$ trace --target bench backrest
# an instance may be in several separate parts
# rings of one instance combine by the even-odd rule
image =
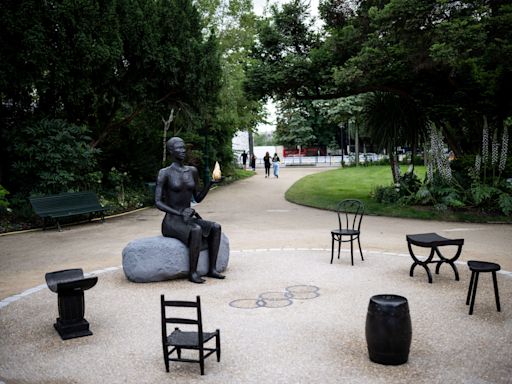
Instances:
[[[63,193],[54,195],[50,195],[38,197],[31,197],[29,200],[36,214],[43,216],[52,213],[66,210],[81,209],[100,209],[102,207],[98,200],[97,195],[93,192],[71,192],[69,193]]]

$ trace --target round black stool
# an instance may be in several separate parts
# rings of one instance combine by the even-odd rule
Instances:
[[[399,365],[407,362],[412,338],[412,327],[407,298],[401,296],[384,294],[372,296],[369,303],[365,331],[370,360],[376,363],[387,365]]]
[[[497,311],[500,312],[500,306],[496,272],[501,269],[500,265],[495,263],[490,262],[476,261],[468,261],[467,264],[472,273],[471,276],[466,303],[466,306],[470,304],[469,315],[472,315],[474,306],[479,274],[481,272],[491,272],[492,274],[495,296]]]

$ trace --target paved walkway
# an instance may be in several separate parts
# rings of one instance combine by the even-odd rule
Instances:
[[[330,229],[336,226],[336,216],[331,212],[298,206],[284,201],[284,192],[295,181],[307,174],[325,169],[283,168],[279,179],[264,179],[261,171],[254,177],[211,192],[205,201],[196,207],[203,217],[219,222],[230,239],[232,254],[226,281],[212,281],[200,286],[181,281],[136,285],[127,282],[120,268],[122,249],[131,239],[159,235],[162,213],[152,208],[100,222],[65,227],[64,231],[37,231],[0,237],[0,298],[14,301],[0,309],[0,380],[9,383],[94,383],[107,380],[112,383],[153,383],[176,379],[180,382],[270,383],[353,382],[402,382],[507,383],[512,375],[512,276],[499,274],[502,312],[496,313],[488,276],[482,276],[474,315],[469,317],[464,303],[468,280],[467,268],[460,263],[461,281],[456,283],[448,267],[435,277],[431,286],[420,269],[414,279],[407,276],[410,264],[405,239],[405,233],[437,232],[447,237],[465,237],[465,243],[460,260],[478,259],[499,262],[506,271],[512,271],[512,225],[448,223],[364,216],[362,242],[367,259],[351,268],[347,254],[330,266]],[[223,359],[219,365],[214,360],[208,361],[204,378],[198,378],[195,365],[180,366],[166,375],[160,355],[158,297],[160,293],[186,298],[201,293],[207,322],[223,330]],[[370,363],[365,352],[364,319],[369,296],[378,293],[399,293],[409,298],[413,323],[413,341],[409,363],[399,367],[386,367]],[[49,271],[77,267],[89,271],[113,269],[101,275],[98,285],[86,293],[86,316],[95,335],[62,343],[51,326],[57,311],[55,295],[46,289],[26,291],[44,283],[44,274]],[[266,291],[281,292],[296,285],[318,287],[318,298],[297,299],[282,308],[240,308],[227,304],[237,301],[246,305]]]

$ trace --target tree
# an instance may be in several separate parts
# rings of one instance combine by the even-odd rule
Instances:
[[[139,179],[152,178],[160,163],[160,116],[165,116],[174,108],[183,110],[175,122],[176,128],[184,127],[197,151],[200,135],[204,138],[205,128],[218,104],[218,95],[221,85],[220,51],[215,34],[204,35],[200,15],[191,0],[161,0],[149,2],[134,0],[99,1],[73,0],[42,1],[28,0],[17,1],[9,0],[2,3],[0,39],[0,54],[3,59],[0,64],[0,114],[3,140],[17,140],[21,128],[43,119],[59,119],[78,126],[86,125],[91,131],[91,148],[103,148],[99,165],[104,171],[112,166],[135,173]],[[8,166],[18,160],[21,154],[2,147],[2,171],[11,172]],[[7,173],[9,190],[16,191],[16,180]],[[222,138],[220,145],[225,148],[227,139]]]
[[[408,100],[402,100],[396,95],[389,93],[371,93],[366,98],[363,112],[365,117],[365,121],[370,135],[376,140],[380,148],[385,148],[389,156],[394,184],[398,183],[400,179],[398,164],[397,147],[408,143],[413,148],[412,153],[412,164],[414,167],[414,159],[418,142],[426,138],[429,123],[424,114],[417,105],[412,103]]]
[[[232,158],[229,143],[234,134],[239,130],[254,131],[258,123],[263,120],[263,102],[250,97],[244,92],[243,85],[245,81],[244,67],[248,64],[250,47],[254,39],[256,18],[252,10],[252,0],[198,0],[198,7],[205,21],[205,28],[213,30],[218,37],[222,75],[222,80],[218,103],[211,120],[211,132],[215,132],[215,137],[210,136],[214,141],[219,134],[225,135],[224,145],[220,146],[218,142],[210,146],[211,156],[219,157],[218,148],[225,148],[224,159]]]
[[[273,13],[260,27],[257,42],[253,48],[254,64],[248,69],[246,89],[258,97],[286,98],[291,96],[303,100],[324,100],[371,92],[385,92],[399,96],[400,100],[419,105],[431,121],[442,127],[449,144],[456,153],[477,151],[481,117],[487,115],[491,125],[501,128],[506,117],[512,114],[512,93],[504,91],[512,86],[512,65],[508,59],[512,48],[512,6],[509,2],[482,0],[475,1],[395,0],[362,0],[357,2],[334,0],[322,2],[321,14],[325,22],[325,29],[322,34],[316,34],[308,26],[307,12],[293,1]],[[294,30],[297,35],[290,39],[289,30]]]
[[[13,164],[13,173],[18,181],[18,190],[25,193],[56,193],[87,188],[91,188],[90,182],[97,181],[97,175],[92,174],[96,167],[96,156],[99,150],[89,147],[90,138],[86,127],[67,124],[62,120],[44,120],[29,126],[22,127],[19,137],[12,145],[15,152],[19,155],[19,159]]]

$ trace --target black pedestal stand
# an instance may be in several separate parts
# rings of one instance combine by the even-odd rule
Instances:
[[[85,306],[84,295],[83,291],[92,288],[97,282],[97,277],[84,278],[82,269],[71,269],[67,270],[59,271],[48,273],[45,276],[47,284],[50,290],[58,294],[58,307],[59,315],[54,326],[63,340],[92,335],[92,333],[89,329],[89,323],[84,318]]]

